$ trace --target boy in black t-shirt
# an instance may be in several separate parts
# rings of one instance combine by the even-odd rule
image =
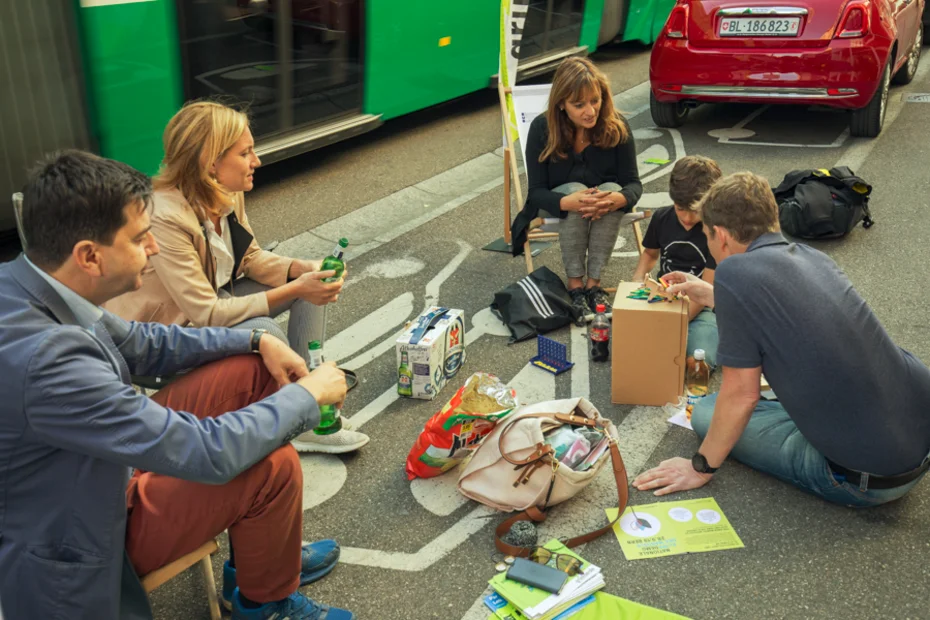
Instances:
[[[691,273],[713,285],[716,264],[708,248],[699,213],[694,210],[700,198],[722,175],[720,168],[712,159],[699,156],[687,156],[677,161],[671,173],[669,184],[669,193],[674,205],[658,209],[653,215],[643,239],[643,251],[633,277],[634,281],[640,282],[659,263],[659,277],[674,271]],[[692,301],[690,305],[690,321],[687,349],[687,356],[692,356],[695,349],[705,350],[705,359],[711,368],[715,367],[718,342],[716,317],[712,310]]]

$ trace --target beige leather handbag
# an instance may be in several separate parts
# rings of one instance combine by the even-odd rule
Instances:
[[[627,475],[617,444],[617,429],[611,421],[602,417],[590,402],[582,398],[574,398],[536,404],[519,408],[504,419],[483,441],[463,470],[458,482],[458,488],[463,495],[488,506],[504,511],[523,511],[498,525],[495,544],[502,553],[526,557],[533,549],[516,547],[503,542],[501,538],[515,522],[523,520],[544,521],[548,508],[571,498],[589,485],[606,465],[609,452],[618,494],[618,519],[625,509],[628,497]],[[554,456],[552,447],[545,444],[544,433],[566,424],[593,428],[601,431],[611,440],[608,449],[588,471],[576,471],[559,463]],[[616,519],[604,528],[562,542],[570,547],[590,541],[609,530]]]

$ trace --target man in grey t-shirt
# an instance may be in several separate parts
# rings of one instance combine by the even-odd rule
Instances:
[[[930,369],[895,344],[837,264],[824,254],[805,245],[790,243],[779,232],[777,203],[766,180],[750,173],[739,173],[722,179],[707,192],[700,206],[709,248],[718,263],[714,286],[687,274],[672,274],[672,292],[682,291],[703,305],[716,308],[719,333],[718,364],[724,367],[720,393],[703,399],[693,410],[692,425],[704,442],[691,460],[672,458],[635,478],[634,485],[639,490],[656,489],[656,496],[706,485],[728,455],[832,502],[860,506],[878,505],[904,496],[930,468]],[[760,376],[763,372],[779,400],[760,400]]]

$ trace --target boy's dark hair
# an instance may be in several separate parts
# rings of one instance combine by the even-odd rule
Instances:
[[[682,209],[692,211],[696,210],[697,203],[712,185],[723,176],[717,163],[712,159],[701,156],[686,156],[676,162],[671,173],[669,183],[669,194],[676,207]]]
[[[52,154],[35,167],[23,192],[22,227],[27,246],[26,254],[33,263],[46,269],[57,269],[68,259],[77,243],[88,240],[107,245],[112,244],[116,233],[126,222],[124,209],[127,205],[142,201],[146,208],[150,205],[152,189],[149,178],[128,165],[79,150],[67,150]]]

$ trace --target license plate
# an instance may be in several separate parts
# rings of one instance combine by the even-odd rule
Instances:
[[[794,37],[798,35],[801,17],[725,17],[721,19],[718,31],[718,35],[722,37]]]

